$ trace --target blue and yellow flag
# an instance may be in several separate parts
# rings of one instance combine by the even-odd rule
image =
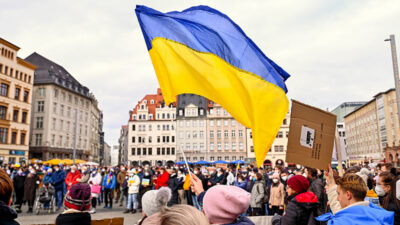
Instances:
[[[252,129],[254,149],[258,167],[262,164],[288,111],[288,101],[286,95],[287,89],[284,81],[291,76],[266,56],[229,17],[216,10],[206,6],[193,7],[180,12],[163,13],[144,6],[136,6],[136,12],[144,37],[166,104],[174,103],[177,95],[187,93],[201,95],[219,104],[225,109],[238,121],[245,126]]]

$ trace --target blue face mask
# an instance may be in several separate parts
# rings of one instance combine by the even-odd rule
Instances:
[[[51,176],[53,174],[50,172],[46,174],[49,176]]]

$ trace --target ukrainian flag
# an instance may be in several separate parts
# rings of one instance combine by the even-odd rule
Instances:
[[[225,109],[238,121],[245,126],[252,129],[254,149],[258,167],[262,164],[288,111],[288,100],[286,96],[287,89],[284,81],[291,76],[287,73],[264,54],[242,30],[227,16],[216,10],[206,6],[193,7],[180,12],[163,13],[144,6],[137,6],[135,11],[139,21],[144,37],[166,104],[174,102],[179,94],[189,93],[203,96],[219,104]]]

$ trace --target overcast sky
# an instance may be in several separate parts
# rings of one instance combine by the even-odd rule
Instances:
[[[127,124],[128,113],[145,94],[154,93],[158,86],[156,78],[134,10],[136,4],[143,4],[163,12],[181,10],[197,5],[208,5],[226,14],[241,27],[266,55],[292,75],[286,83],[288,87],[288,97],[325,109],[331,109],[346,101],[368,101],[377,93],[394,87],[392,66],[389,43],[383,41],[394,33],[400,41],[400,4],[398,0],[340,0],[330,1],[312,0],[292,1],[262,0],[258,1],[226,0],[199,1],[181,0],[149,0],[145,1],[121,0],[83,0],[77,1],[55,0],[0,0],[0,36],[20,47],[19,57],[24,58],[33,52],[37,52],[63,66],[79,81],[93,92],[97,98],[104,113],[104,127],[107,143],[111,145],[117,144],[121,125]]]

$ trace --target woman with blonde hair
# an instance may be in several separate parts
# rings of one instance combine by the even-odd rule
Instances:
[[[210,224],[208,220],[204,214],[200,211],[192,206],[179,204],[180,205],[175,205],[171,207],[163,207],[160,212],[161,216],[161,225],[208,225]]]

